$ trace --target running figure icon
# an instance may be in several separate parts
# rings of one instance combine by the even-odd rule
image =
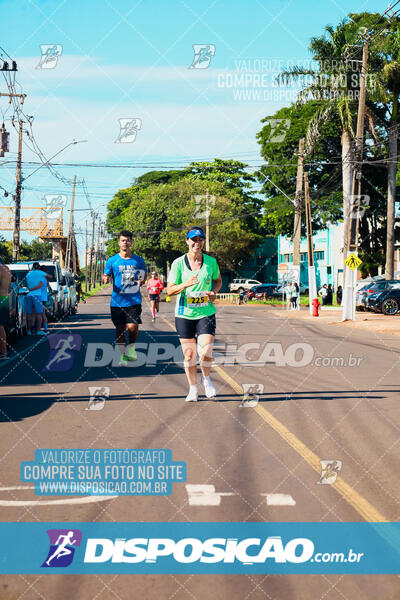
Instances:
[[[62,334],[55,344],[56,345],[51,346],[53,354],[49,361],[44,368],[43,371],[56,370],[67,370],[72,364],[74,356],[74,351],[80,350],[81,341],[80,336],[71,334],[68,335]],[[54,344],[54,340],[48,339]]]
[[[66,546],[73,545],[77,543],[77,539],[72,539],[74,535],[74,531],[69,531],[68,534],[64,535],[61,534],[56,541],[57,548],[53,554],[47,559],[45,564],[49,566],[51,561],[55,558],[60,558],[67,555],[72,554],[72,550]],[[61,543],[60,540],[64,540]]]

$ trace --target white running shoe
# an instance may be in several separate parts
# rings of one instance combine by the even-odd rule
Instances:
[[[208,399],[215,398],[217,394],[216,389],[211,380],[210,377],[205,378],[204,376],[203,378],[203,384],[205,392],[205,394]]]
[[[197,402],[198,400],[198,392],[197,387],[191,386],[188,394],[186,398],[185,399],[186,402]]]

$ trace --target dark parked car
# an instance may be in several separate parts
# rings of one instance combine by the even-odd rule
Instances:
[[[400,280],[381,280],[376,282],[372,281],[357,291],[356,296],[356,308],[359,310],[367,310],[372,308],[369,304],[369,298],[374,294],[390,289],[400,288]]]
[[[397,287],[391,287],[371,294],[366,301],[367,303],[367,307],[376,312],[380,312],[386,315],[396,315],[400,310],[400,285]]]
[[[261,284],[256,286],[255,286],[249,290],[240,293],[240,297],[242,302],[246,303],[250,300],[255,299],[262,299],[265,297],[272,297],[275,290],[278,286],[278,284]]]

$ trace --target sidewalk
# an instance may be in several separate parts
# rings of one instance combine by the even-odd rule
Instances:
[[[352,327],[366,331],[381,332],[394,335],[400,335],[400,315],[391,316],[370,312],[356,312],[356,321],[351,321],[341,322],[342,316],[342,310],[337,308],[320,309],[319,317],[311,317],[308,307],[301,307],[299,311],[294,311],[271,307],[265,310],[272,315],[280,318],[309,320],[317,324],[319,323],[339,326],[346,328]]]

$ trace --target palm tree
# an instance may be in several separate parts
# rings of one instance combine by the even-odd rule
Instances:
[[[297,103],[304,103],[311,99],[319,99],[322,105],[309,122],[306,137],[306,154],[310,154],[323,133],[323,126],[334,117],[339,117],[342,129],[341,139],[342,155],[343,220],[344,226],[344,259],[347,254],[348,242],[350,199],[352,192],[353,166],[353,148],[355,117],[357,110],[357,96],[360,67],[360,60],[353,43],[358,37],[360,27],[364,22],[368,22],[380,16],[367,13],[359,15],[350,15],[351,22],[341,21],[337,27],[327,26],[323,36],[311,38],[310,49],[313,60],[319,64],[319,69],[309,69],[302,67],[295,67],[280,74],[277,81],[287,84],[294,80],[305,77],[310,77],[311,81],[298,95]],[[351,58],[345,58],[350,53]]]
[[[387,188],[387,229],[385,274],[387,279],[394,279],[394,254],[395,232],[395,208],[396,190],[398,139],[399,100],[400,90],[400,19],[396,18],[389,24],[383,39],[378,41],[377,51],[381,50],[385,63],[381,72],[380,79],[387,93],[386,109],[389,115],[389,120],[387,128],[388,135]]]

